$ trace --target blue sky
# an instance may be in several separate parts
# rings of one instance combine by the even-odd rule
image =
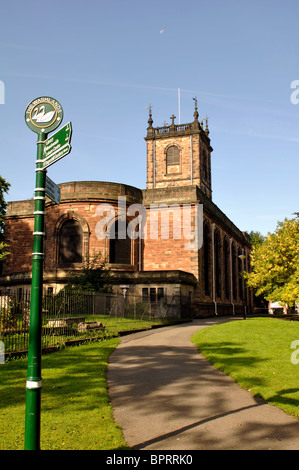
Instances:
[[[208,116],[211,140],[213,200],[241,230],[254,230],[266,234],[275,230],[278,221],[298,210],[299,106],[291,103],[291,83],[299,78],[299,2],[295,0],[226,0],[190,0],[186,2],[174,0],[112,0],[108,2],[91,0],[54,0],[50,2],[34,0],[0,1],[0,81],[5,85],[5,101],[0,106],[0,128],[1,176],[12,184],[6,200],[21,200],[33,197],[35,182],[36,136],[25,124],[24,115],[28,103],[40,96],[52,96],[62,104],[64,111],[64,124],[71,120],[73,128],[72,152],[47,170],[48,176],[57,183],[78,180],[114,181],[142,188],[146,187],[146,148],[145,141],[148,113],[146,107],[151,103],[155,127],[169,121],[173,112],[178,117],[178,89],[180,89],[180,122],[185,123],[193,120],[194,96],[198,99],[200,120]]]

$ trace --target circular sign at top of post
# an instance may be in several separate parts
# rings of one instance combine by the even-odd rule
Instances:
[[[47,133],[51,132],[57,128],[61,124],[63,117],[63,111],[62,107],[59,102],[55,99],[50,97],[39,97],[32,101],[27,107],[25,113],[25,121],[29,128],[33,131],[37,133]]]

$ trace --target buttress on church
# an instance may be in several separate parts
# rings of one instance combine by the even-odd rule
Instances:
[[[51,199],[46,198],[44,237],[44,279],[43,286],[45,293],[56,293],[65,286],[70,271],[80,269],[85,258],[99,252],[106,258],[112,275],[113,291],[138,296],[148,302],[178,302],[191,312],[193,318],[216,315],[238,315],[252,310],[252,295],[243,283],[242,272],[250,269],[250,243],[248,235],[237,228],[233,223],[212,201],[211,168],[211,145],[207,123],[199,122],[199,116],[195,100],[194,120],[186,124],[175,124],[175,116],[171,115],[171,124],[154,128],[151,107],[145,140],[147,148],[147,177],[146,190],[119,183],[95,181],[76,181],[59,184],[60,192],[60,204],[55,204]],[[0,284],[2,291],[9,289],[20,292],[30,291],[34,222],[34,199],[9,202],[5,218],[5,237],[10,253],[3,263]],[[190,247],[190,238],[183,225],[183,210],[188,213],[191,233],[195,233],[195,222],[201,221],[199,243]],[[131,210],[141,207],[146,214],[146,224],[136,224],[136,214]],[[158,224],[155,237],[151,235],[154,217]],[[200,217],[195,214],[197,208],[201,208]],[[168,231],[163,231],[163,225],[168,224]],[[130,224],[134,227],[130,233]]]

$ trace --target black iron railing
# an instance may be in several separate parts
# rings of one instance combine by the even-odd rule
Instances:
[[[118,334],[123,331],[149,328],[156,324],[164,324],[183,318],[191,318],[191,306],[188,298],[184,298],[180,296],[157,296],[154,300],[150,298],[146,299],[142,296],[99,293],[82,293],[62,291],[55,295],[44,295],[42,306],[42,348],[56,347],[68,340],[98,336]],[[27,351],[29,342],[30,302],[30,293],[9,292],[0,295],[0,339],[1,351],[5,350],[5,354]]]

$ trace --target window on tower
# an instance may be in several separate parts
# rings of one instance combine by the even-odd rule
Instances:
[[[172,146],[169,147],[167,151],[167,165],[177,165],[180,163],[180,159],[179,150],[177,146],[172,145]]]
[[[172,145],[167,149],[166,156],[166,167],[167,173],[172,172],[176,172],[180,164],[180,152],[178,147],[174,145]]]
[[[205,180],[209,179],[208,178],[208,161],[207,154],[205,150],[203,150],[202,156],[203,172]]]

